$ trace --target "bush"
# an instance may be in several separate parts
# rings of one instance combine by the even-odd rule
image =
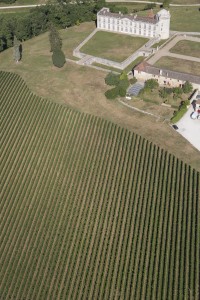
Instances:
[[[162,90],[161,88],[159,95],[160,93],[160,97],[164,99],[167,98],[168,94],[165,88],[163,88]]]
[[[186,112],[187,111],[187,107],[185,106],[181,106],[181,109],[175,112],[173,117],[171,118],[171,122],[173,123],[177,123],[183,116]]]
[[[126,96],[126,89],[122,87],[119,87],[118,91],[119,95],[119,96],[124,97]]]
[[[120,75],[115,74],[111,72],[110,73],[109,72],[105,78],[105,83],[110,86],[117,86],[119,82],[120,78]]]
[[[130,79],[129,82],[131,84],[135,84],[137,81],[136,77],[134,77]]]
[[[158,87],[159,85],[157,81],[158,80],[153,79],[149,79],[147,80],[146,80],[145,84],[145,88],[148,89],[154,89]]]
[[[111,89],[106,91],[105,94],[106,98],[109,99],[113,99],[117,98],[117,97],[119,94],[119,89],[116,87]]]
[[[66,61],[65,58],[65,56],[61,49],[56,49],[53,53],[52,57],[52,61],[54,65],[55,66],[59,68],[62,68],[64,65]]]
[[[129,86],[129,82],[128,79],[122,79],[124,80],[120,80],[118,86],[120,88],[122,88],[126,90]]]
[[[184,93],[188,93],[192,92],[193,88],[192,84],[190,82],[186,81],[182,88],[183,92]]]

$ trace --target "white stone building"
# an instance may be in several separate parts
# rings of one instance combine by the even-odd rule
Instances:
[[[161,39],[165,39],[169,38],[170,26],[170,14],[168,10],[163,9],[159,11],[155,16],[153,13],[146,17],[137,16],[137,14],[133,15],[124,15],[120,13],[111,13],[108,8],[102,8],[97,14],[97,28],[100,29],[114,32],[118,32],[128,34],[141,36],[149,38],[158,37]]]

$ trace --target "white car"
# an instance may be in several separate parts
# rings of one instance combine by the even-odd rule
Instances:
[[[198,119],[199,119],[200,115],[199,116],[198,112],[194,111],[190,116],[193,120]]]

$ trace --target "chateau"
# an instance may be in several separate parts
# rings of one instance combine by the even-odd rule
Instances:
[[[153,12],[146,17],[137,16],[137,14],[133,15],[123,15],[121,12],[117,13],[111,13],[109,8],[102,8],[97,14],[97,28],[100,29],[114,32],[118,32],[128,34],[142,36],[150,38],[157,37],[161,39],[165,39],[169,38],[170,26],[170,14],[168,10],[163,9],[159,11],[155,16]]]

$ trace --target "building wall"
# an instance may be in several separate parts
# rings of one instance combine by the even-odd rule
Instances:
[[[177,87],[181,86],[186,82],[184,81],[175,79],[162,76],[163,75],[154,75],[143,72],[139,72],[136,70],[134,70],[134,76],[138,79],[136,80],[141,80],[156,79],[158,81],[159,85],[169,87]],[[194,89],[200,89],[200,85],[198,84],[192,83]]]
[[[149,38],[155,37],[158,30],[157,25],[155,24],[150,24],[142,22],[134,22],[128,19],[124,18],[125,19],[120,19],[103,16],[98,16],[97,21],[97,27],[100,29],[106,30],[114,32],[118,32],[123,33],[136,35],[143,36]]]
[[[102,15],[98,13],[97,16],[97,28],[100,29],[115,32],[117,32],[142,36],[149,38],[160,36],[161,39],[166,39],[169,37],[170,15],[169,17],[160,15],[159,20],[156,24],[152,24],[147,22],[143,22],[129,19],[124,17],[122,19],[105,15]]]

